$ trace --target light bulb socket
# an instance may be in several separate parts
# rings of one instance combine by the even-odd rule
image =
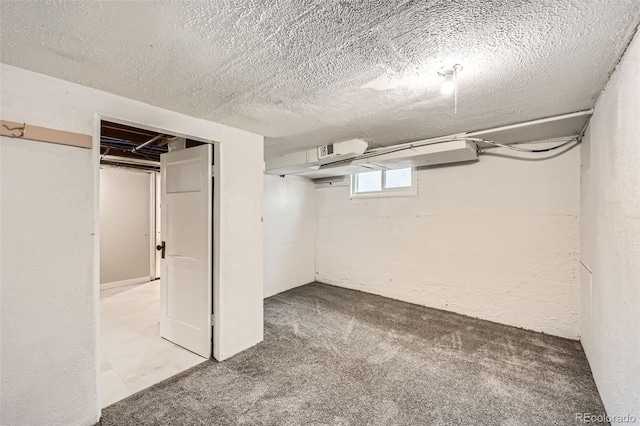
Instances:
[[[462,71],[463,67],[461,64],[453,64],[455,65],[441,67],[437,72],[440,77],[452,77],[458,73]]]
[[[438,75],[445,79],[441,86],[441,93],[444,95],[449,95],[455,92],[456,86],[457,73],[462,70],[462,65],[458,64],[455,64],[451,66],[444,66],[438,70]]]

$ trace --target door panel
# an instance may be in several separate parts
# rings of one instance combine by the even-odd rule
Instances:
[[[161,311],[160,336],[206,358],[211,357],[211,350],[212,232],[212,181],[211,176],[212,154],[212,146],[208,144],[190,148],[161,154],[162,198],[162,236],[165,243],[165,257],[162,261],[161,288]]]

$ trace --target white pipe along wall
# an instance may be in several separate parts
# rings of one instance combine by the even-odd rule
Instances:
[[[560,155],[544,154],[549,159],[529,161],[540,156],[493,149],[481,156],[478,163],[422,169],[418,171],[418,196],[349,199],[349,186],[317,187],[316,277],[318,281],[372,293],[396,299],[573,339],[579,337],[579,174],[580,148],[576,147]],[[545,142],[526,147],[550,147]]]
[[[98,151],[2,137],[0,151],[2,189],[0,206],[1,228],[1,343],[0,424],[91,425],[99,420],[99,282]],[[99,114],[115,121],[165,130],[174,134],[216,141],[216,232],[219,242],[214,255],[216,275],[214,353],[216,358],[225,359],[261,341],[263,336],[263,238],[262,213],[264,140],[262,136],[192,117],[18,68],[2,64],[0,70],[2,119],[72,132],[94,135],[94,144],[98,141]]]
[[[283,177],[265,174],[264,198],[264,298],[268,297],[295,287],[313,282],[315,278],[315,221],[316,209],[315,184],[308,179],[292,176]]]
[[[582,146],[581,213],[581,257],[583,266],[581,270],[581,340],[608,416],[634,416],[640,423],[640,35],[636,34],[597,102]],[[614,420],[611,424],[623,424],[622,419]]]

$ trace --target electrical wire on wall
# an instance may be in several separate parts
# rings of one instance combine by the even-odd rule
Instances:
[[[587,129],[589,121],[587,121],[577,135],[558,145],[548,148],[534,149],[530,149],[519,147],[514,144],[511,145],[499,143],[498,142],[481,138],[477,138],[467,137],[466,140],[478,143],[483,143],[520,152],[529,153],[544,153],[560,149],[570,144],[575,143],[575,145],[579,145],[582,141]],[[483,153],[482,149],[478,149],[479,154]]]
[[[478,143],[483,143],[520,152],[529,153],[543,153],[553,151],[564,147],[574,142],[576,146],[581,143],[583,135],[578,135],[558,145],[549,148],[537,149],[531,149],[523,148],[513,145],[509,145],[500,143],[490,140],[479,138],[464,138],[464,140],[470,141]],[[479,154],[483,153],[483,149],[479,149]]]

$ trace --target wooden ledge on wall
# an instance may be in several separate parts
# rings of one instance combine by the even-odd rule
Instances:
[[[28,124],[0,120],[0,135],[20,139],[25,139],[37,141],[64,145],[90,149],[92,148],[92,136],[88,135],[35,126]]]

